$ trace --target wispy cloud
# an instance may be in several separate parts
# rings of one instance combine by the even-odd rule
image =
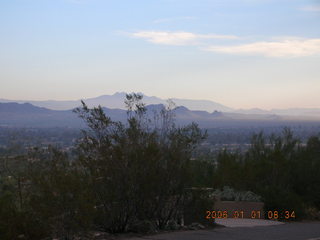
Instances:
[[[181,32],[183,31],[178,32],[156,31],[139,31],[131,34],[132,37],[136,38],[140,38],[156,44],[173,45],[196,45],[200,44],[200,40],[211,39],[238,39],[238,36],[228,35],[204,34],[199,34],[188,32]]]
[[[302,57],[320,54],[320,38],[301,38],[289,36],[285,37],[275,37],[271,38],[267,41],[257,41],[248,43],[236,44],[236,42],[231,40],[247,40],[251,38],[242,38],[232,35],[200,34],[189,32],[185,32],[181,31],[177,32],[161,31],[138,31],[130,34],[131,37],[143,39],[147,41],[155,44],[179,46],[196,46],[203,50],[212,52],[237,55],[248,55],[269,57],[282,58]],[[227,40],[231,44],[227,46],[225,41],[221,45],[221,40]]]
[[[268,57],[298,57],[309,56],[317,54],[320,54],[320,39],[288,39],[290,40],[276,41],[271,41],[269,42],[265,41],[259,42],[255,42],[247,44],[227,46],[210,46],[204,49],[208,51],[230,54],[249,55],[260,55]]]
[[[306,6],[301,8],[301,10],[305,11],[314,12],[320,12],[320,5],[309,5],[311,6]]]

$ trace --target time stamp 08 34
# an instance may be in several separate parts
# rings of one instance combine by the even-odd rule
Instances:
[[[239,219],[243,218],[260,219],[271,219],[275,220],[279,219],[292,220],[296,218],[295,211],[288,211],[290,210],[280,211],[275,210],[273,211],[267,211],[264,215],[264,212],[253,210],[250,212],[245,212],[241,210],[231,211],[225,211],[215,210],[213,211],[206,211],[206,215],[205,218],[209,220],[212,219],[223,219],[230,218]]]

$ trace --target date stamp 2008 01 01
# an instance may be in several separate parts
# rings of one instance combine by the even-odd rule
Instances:
[[[219,211],[214,210],[212,211],[206,211],[206,215],[205,218],[209,220],[212,219],[233,218],[244,218],[249,215],[248,219],[249,218],[256,219],[282,219],[291,220],[296,218],[295,213],[295,211],[288,211],[290,210],[282,211],[276,211],[278,210],[271,211],[267,211],[265,215],[260,211],[258,211],[254,210],[249,213],[244,212],[243,210],[229,211]]]

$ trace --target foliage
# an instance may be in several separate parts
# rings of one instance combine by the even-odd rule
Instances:
[[[83,130],[82,137],[78,140],[76,157],[71,158],[65,153],[58,149],[51,147],[43,149],[31,149],[28,154],[3,158],[0,179],[0,204],[0,235],[1,239],[14,239],[18,238],[33,239],[41,239],[48,236],[72,240],[75,235],[87,230],[101,230],[113,233],[127,231],[131,229],[145,229],[146,224],[153,225],[157,228],[166,228],[169,222],[177,222],[181,216],[185,198],[185,188],[190,186],[191,160],[193,150],[205,136],[195,123],[182,127],[175,126],[171,107],[164,108],[150,119],[147,115],[145,105],[141,102],[142,96],[138,94],[127,95],[126,102],[128,110],[126,123],[112,121],[104,112],[100,106],[92,109],[88,108],[84,102],[81,108],[74,110],[85,122],[88,128]]]
[[[301,218],[305,217],[305,210],[311,208],[320,209],[320,151],[320,142],[318,137],[311,137],[308,142],[306,147],[302,146],[289,129],[285,128],[281,136],[272,135],[268,140],[262,133],[253,136],[251,148],[244,154],[230,153],[226,151],[222,151],[219,155],[217,161],[217,167],[214,178],[214,187],[219,188],[226,186],[230,186],[238,190],[251,191],[261,196],[265,204],[266,210],[287,211],[295,211],[297,218]]]
[[[128,110],[128,120],[126,124],[119,122],[114,122],[105,115],[101,107],[90,109],[83,103],[82,107],[75,110],[85,121],[90,129],[83,131],[83,137],[79,143],[79,156],[78,163],[83,172],[89,179],[89,187],[93,192],[96,200],[95,204],[99,209],[96,222],[101,228],[110,232],[125,232],[131,224],[138,220],[154,220],[159,228],[164,228],[170,219],[174,219],[183,200],[184,189],[189,184],[188,172],[192,150],[204,137],[197,125],[193,124],[183,127],[176,127],[173,122],[171,109],[162,109],[159,115],[151,119],[147,118],[145,106],[140,101],[142,97],[136,94],[127,95],[126,103]]]

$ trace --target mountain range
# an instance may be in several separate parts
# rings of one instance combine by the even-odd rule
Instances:
[[[191,110],[202,110],[210,112],[217,111],[223,111],[225,112],[230,111],[233,109],[223,105],[212,101],[206,100],[196,100],[184,99],[172,98],[171,100],[178,106],[184,106]],[[125,109],[124,101],[126,94],[125,92],[118,92],[112,95],[104,95],[97,97],[93,98],[81,99],[90,107],[101,105],[101,106],[113,109]],[[55,100],[40,101],[18,100],[14,100],[0,99],[0,102],[6,102],[29,103],[35,106],[42,107],[54,110],[67,110],[78,107],[80,104],[80,99],[78,100],[59,101]],[[166,104],[167,100],[163,99],[153,96],[149,96],[143,95],[143,102],[148,105],[153,104]]]
[[[283,124],[288,125],[288,122],[307,121],[313,120],[320,123],[320,109],[315,108],[311,109],[298,108],[294,109],[275,109],[270,111],[258,109],[234,109],[212,101],[206,100],[171,99],[175,104],[174,113],[177,124],[186,124],[193,121],[198,123],[203,127],[211,127],[243,125],[251,126],[257,124]],[[19,127],[82,127],[83,123],[72,110],[81,105],[81,100],[67,101],[21,101],[0,99],[0,126]],[[125,121],[127,114],[125,107],[124,101],[126,93],[121,92],[111,95],[104,95],[99,97],[84,99],[84,102],[90,107],[101,105],[106,114],[116,121]],[[143,102],[147,104],[147,114],[150,118],[154,111],[159,111],[166,105],[167,101],[157,97],[144,96]]]
[[[227,113],[233,113],[255,115],[259,114],[266,115],[276,115],[287,116],[302,117],[312,119],[316,119],[320,118],[320,108],[299,108],[279,109],[265,110],[256,108],[252,109],[235,109],[213,101],[207,100],[197,100],[173,98],[171,99],[175,104],[177,106],[183,106],[193,111],[199,110],[202,111],[206,111],[210,113],[216,111]],[[100,105],[107,108],[112,109],[125,109],[124,101],[126,94],[125,92],[118,92],[112,95],[104,95],[92,98],[83,99],[88,106],[91,107]],[[35,106],[41,107],[53,110],[69,110],[78,107],[80,104],[80,100],[69,100],[65,101],[51,100],[42,101],[16,100],[0,99],[0,102],[5,103],[13,102],[20,103],[29,103]],[[153,96],[149,96],[143,95],[143,102],[148,105],[161,104],[167,105],[167,100]]]
[[[73,111],[73,109],[65,110],[54,110],[42,107],[35,106],[29,103],[22,103],[10,102],[8,103],[0,103],[0,127],[39,127],[43,128],[50,127],[63,127],[80,128],[84,127],[84,124],[78,116]],[[219,127],[228,127],[243,126],[248,127],[266,125],[289,125],[292,123],[303,122],[307,120],[302,117],[291,117],[272,114],[249,114],[215,111],[211,113],[206,111],[198,110],[191,110],[183,106],[179,106],[173,110],[177,125],[183,125],[193,122],[197,122],[202,127],[208,128]],[[104,112],[115,121],[125,121],[127,116],[127,111],[123,109],[114,109],[103,107]],[[147,110],[146,113],[149,118],[153,117],[154,112],[158,112],[165,107],[163,104],[151,104],[146,106]],[[318,119],[313,119],[320,123],[320,118]]]

